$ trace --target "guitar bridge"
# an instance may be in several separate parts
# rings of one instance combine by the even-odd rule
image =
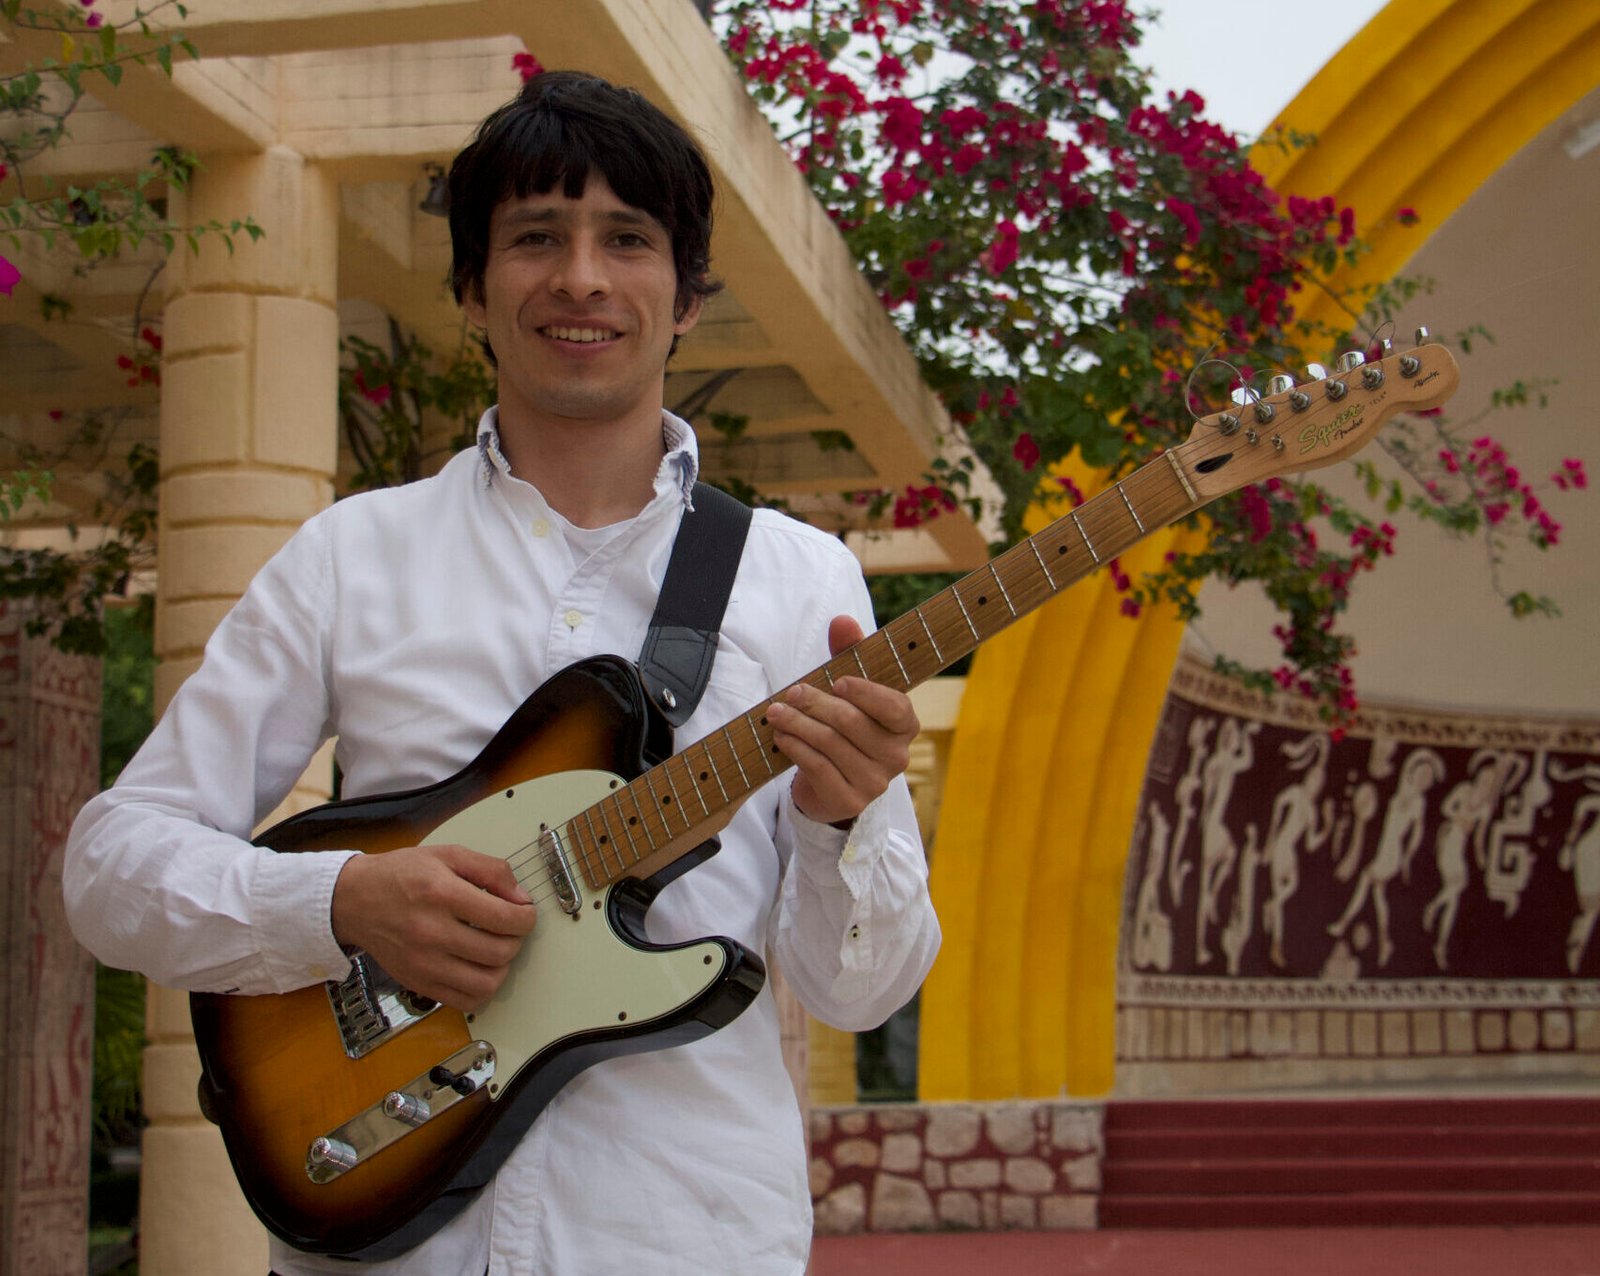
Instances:
[[[438,1003],[404,988],[364,951],[354,950],[349,953],[352,969],[345,979],[325,984],[345,1052],[350,1059],[360,1058],[394,1035],[436,1010]]]

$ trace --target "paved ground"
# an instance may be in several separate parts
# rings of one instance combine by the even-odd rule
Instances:
[[[1135,1276],[1600,1276],[1600,1221],[1591,1227],[1543,1227],[1387,1229],[1369,1228],[1253,1230],[1042,1232],[971,1234],[891,1235],[817,1239],[808,1276]]]

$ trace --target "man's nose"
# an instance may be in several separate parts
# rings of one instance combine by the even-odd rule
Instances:
[[[551,281],[552,289],[573,299],[584,299],[604,294],[608,289],[608,276],[603,253],[599,244],[580,236],[572,239],[564,248]]]

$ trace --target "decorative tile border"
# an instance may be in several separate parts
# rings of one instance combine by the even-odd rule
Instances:
[[[1028,1229],[1083,1230],[1097,1226],[1103,1135],[1103,1108],[1098,1103],[1043,1102],[988,1104],[915,1104],[813,1109],[810,1116],[811,1184],[818,1233],[828,1235],[899,1231]]]

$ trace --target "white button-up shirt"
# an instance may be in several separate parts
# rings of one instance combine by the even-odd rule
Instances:
[[[692,431],[669,415],[653,499],[635,518],[600,535],[568,525],[533,486],[512,476],[499,452],[492,409],[480,429],[480,449],[459,454],[433,479],[344,500],[306,523],[259,574],[118,784],[84,807],[69,845],[65,876],[69,915],[78,937],[106,963],[141,970],[168,986],[208,991],[285,992],[349,971],[329,922],[334,881],[351,852],[278,854],[245,841],[293,785],[322,741],[335,736],[346,797],[432,784],[464,767],[531,691],[568,664],[599,652],[638,657],[698,460]],[[735,1022],[698,1043],[598,1063],[560,1090],[484,1192],[449,1224],[400,1258],[358,1269],[388,1276],[582,1276],[590,1274],[801,1276],[810,1240],[810,1206],[801,1121],[782,1061],[774,1002],[767,988]],[[649,939],[669,943],[722,933],[775,960],[812,1014],[853,1031],[877,1024],[915,992],[939,944],[913,812],[903,779],[864,812],[848,836],[801,816],[788,796],[791,771],[756,791],[722,834],[722,851],[665,887],[647,916]],[[824,663],[829,618],[849,612],[870,628],[870,606],[857,563],[838,540],[769,510],[755,512],[705,696],[677,740],[691,743]],[[283,1276],[352,1270],[349,1263],[301,1254],[274,1240],[271,1264]]]

